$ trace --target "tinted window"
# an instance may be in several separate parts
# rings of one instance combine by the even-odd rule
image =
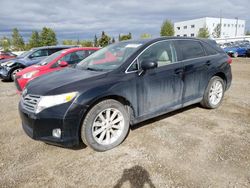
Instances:
[[[48,50],[46,49],[40,49],[42,50],[38,50],[31,54],[31,57],[34,58],[35,57],[39,57],[48,56]]]
[[[142,53],[138,59],[139,63],[140,63],[144,60],[150,60],[155,61],[158,63],[158,67],[164,66],[175,62],[177,61],[176,58],[176,53],[174,47],[170,41],[161,41],[163,42],[159,42],[151,46]]]
[[[183,59],[188,59],[201,57],[205,56],[205,53],[199,41],[185,40],[176,41],[178,42],[178,45],[181,50],[183,57]]]
[[[217,54],[217,51],[208,44],[207,43],[203,43],[203,45],[207,55],[213,55]]]
[[[65,49],[66,48],[54,48],[52,49],[48,49],[49,55],[50,55],[58,51]]]

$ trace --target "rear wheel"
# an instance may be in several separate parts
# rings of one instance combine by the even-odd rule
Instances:
[[[219,106],[221,103],[224,95],[225,85],[224,81],[219,77],[217,76],[213,76],[215,77],[212,77],[206,89],[204,94],[203,99],[201,102],[201,104],[203,107],[213,109],[219,107]]]
[[[11,74],[11,80],[13,80],[14,81],[16,74],[22,70],[22,68],[18,68],[14,70]]]
[[[123,104],[115,100],[110,99],[101,102],[97,104],[89,111],[84,120],[82,125],[81,132],[81,137],[84,143],[89,146],[93,149],[99,151],[105,151],[113,148],[120,144],[125,138],[129,130],[129,117],[128,113]]]

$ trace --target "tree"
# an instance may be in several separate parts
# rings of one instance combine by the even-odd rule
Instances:
[[[78,43],[76,41],[70,40],[63,40],[62,43],[64,45],[76,45]]]
[[[245,35],[250,35],[250,31],[248,30],[247,30]]]
[[[9,51],[10,49],[11,44],[11,40],[8,38],[4,36],[4,38],[3,36],[0,40],[0,45],[4,50],[5,51]]]
[[[98,47],[99,45],[98,44],[98,40],[96,34],[94,37],[94,47]]]
[[[213,34],[214,38],[219,38],[221,35],[221,24],[217,24],[215,28],[214,29]]]
[[[43,46],[48,46],[55,45],[57,44],[57,40],[55,32],[50,28],[44,27],[41,32],[40,37],[42,47]]]
[[[115,43],[116,42],[114,37],[113,36],[111,43]]]
[[[142,33],[144,34],[141,34],[140,38],[143,39],[152,38],[152,35],[147,33]]]
[[[102,47],[104,47],[108,45],[109,43],[110,45],[110,39],[111,39],[108,35],[107,36],[103,30],[102,33],[101,37],[98,41],[98,44]]]
[[[23,38],[22,37],[19,33],[18,29],[16,28],[15,27],[12,31],[12,44],[14,48],[14,50],[23,50],[25,45],[24,42]]]
[[[93,46],[93,42],[89,40],[82,40],[84,41],[80,41],[80,44],[84,47],[92,47]]]
[[[37,31],[33,31],[31,36],[29,40],[29,48],[32,48],[41,46],[39,33]]]
[[[173,36],[174,34],[174,28],[173,23],[169,20],[165,20],[162,25],[161,28],[160,35],[163,36]]]
[[[198,33],[198,37],[203,38],[208,38],[210,35],[207,27],[205,25],[204,27],[199,29]]]
[[[133,34],[129,33],[126,35],[119,35],[119,41],[128,40],[132,39],[132,35]]]

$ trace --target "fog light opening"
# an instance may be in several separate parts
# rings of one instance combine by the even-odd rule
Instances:
[[[57,138],[61,138],[61,129],[59,128],[55,129],[53,129],[52,132],[52,136]]]

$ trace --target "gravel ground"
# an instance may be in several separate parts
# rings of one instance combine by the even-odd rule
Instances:
[[[97,152],[83,146],[73,149],[60,148],[32,140],[23,132],[17,109],[19,97],[15,92],[14,83],[0,82],[0,183],[0,187],[127,187],[250,187],[250,59],[244,58],[238,58],[232,63],[233,81],[231,88],[226,94],[222,105],[217,110],[208,110],[196,105],[162,116],[140,124],[131,130],[129,136],[121,145],[114,149],[103,153]]]

